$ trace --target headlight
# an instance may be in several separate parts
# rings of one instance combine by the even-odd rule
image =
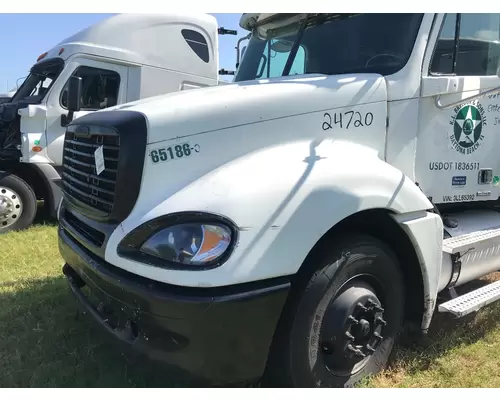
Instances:
[[[229,229],[221,225],[207,224],[199,224],[191,223],[189,224],[183,224],[164,229],[150,237],[140,248],[140,252],[172,262],[189,265],[202,265],[215,261],[223,256],[231,242],[231,233]]]
[[[163,216],[147,222],[130,232],[121,242],[118,247],[118,254],[126,258],[156,266],[171,269],[210,269],[221,265],[230,255],[236,243],[238,231],[232,222],[222,217],[203,213],[185,212]]]

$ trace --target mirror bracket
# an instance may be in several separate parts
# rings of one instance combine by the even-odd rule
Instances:
[[[235,71],[225,70],[226,69],[221,69],[218,71],[219,75],[235,75]]]
[[[73,111],[69,111],[68,114],[62,114],[61,117],[61,127],[67,127],[69,124],[73,119],[74,114]]]

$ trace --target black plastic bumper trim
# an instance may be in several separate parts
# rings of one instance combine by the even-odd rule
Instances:
[[[115,267],[95,257],[71,239],[64,230],[59,229],[59,249],[66,263],[63,269],[72,292],[86,311],[118,342],[154,360],[159,360],[194,379],[217,384],[230,384],[258,379],[264,372],[273,336],[290,288],[290,276],[259,282],[219,288],[189,288],[161,283],[137,276]],[[97,300],[97,306],[80,290],[86,285]]]

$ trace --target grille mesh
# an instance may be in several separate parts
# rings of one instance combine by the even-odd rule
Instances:
[[[114,204],[118,163],[120,148],[120,137],[116,132],[110,131],[105,134],[85,136],[81,136],[67,130],[65,138],[62,179],[64,192],[88,206],[105,213],[110,214]],[[105,170],[97,176],[94,153],[102,144],[103,148]]]

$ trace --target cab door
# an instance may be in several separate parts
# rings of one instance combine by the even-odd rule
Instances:
[[[78,76],[82,78],[82,89],[81,110],[73,114],[75,119],[85,114],[126,102],[126,97],[128,70],[127,66],[80,57],[76,57],[70,62],[52,88],[47,101],[47,121],[45,130],[48,156],[56,165],[62,165],[62,157],[65,131],[64,116],[68,115],[67,104],[67,85],[71,76]]]
[[[484,96],[477,99],[466,99],[481,92],[500,86],[500,78],[496,75],[500,51],[500,14],[463,14],[451,13],[437,16],[430,38],[423,65],[421,91],[419,104],[418,131],[415,167],[416,180],[426,195],[437,204],[491,200],[499,198],[500,187],[495,184],[500,180],[500,159],[498,155],[500,148],[500,98],[498,94]]]

